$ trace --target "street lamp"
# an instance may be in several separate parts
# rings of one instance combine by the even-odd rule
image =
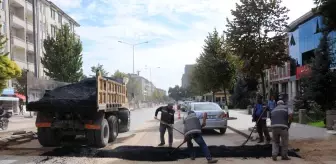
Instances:
[[[148,41],[144,42],[142,42],[134,44],[129,43],[121,41],[117,41],[120,43],[126,44],[132,46],[133,52],[133,74],[135,74],[134,67],[134,49],[136,45],[138,45],[148,43]]]

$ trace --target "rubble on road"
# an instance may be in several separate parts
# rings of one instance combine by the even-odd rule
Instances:
[[[176,150],[173,154],[169,155],[169,153],[175,148],[163,147],[141,146],[121,146],[111,150],[97,149],[82,147],[69,147],[57,148],[49,152],[42,154],[42,156],[80,157],[86,157],[109,158],[116,158],[128,160],[139,161],[176,161],[176,160],[189,158],[189,154],[187,149],[183,148]],[[243,146],[223,146],[209,146],[210,151],[213,157],[217,158],[224,157],[240,157],[245,159],[248,158],[260,158],[271,157],[272,148],[271,145],[265,145]],[[195,147],[196,157],[204,157],[202,150],[198,147]],[[289,150],[289,156],[296,157],[300,158],[294,150]]]
[[[23,133],[23,131],[18,132],[20,133],[15,132],[11,135],[0,138],[0,148],[3,148],[12,145],[20,144],[26,142],[28,142],[32,140],[37,138],[37,134],[34,132],[27,132]]]
[[[319,162],[323,163],[323,161],[336,161],[336,155],[335,157],[336,147],[336,136],[331,136],[325,139],[311,139],[295,140],[291,140],[289,143],[290,147],[295,147],[300,149],[300,151],[299,155],[304,159],[308,161],[313,161],[313,162],[318,164]]]

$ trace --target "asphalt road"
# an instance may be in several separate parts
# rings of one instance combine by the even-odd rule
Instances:
[[[51,157],[41,156],[42,153],[55,151],[55,148],[42,148],[36,140],[28,143],[9,147],[7,150],[0,151],[0,164],[16,164],[45,163],[57,163],[66,164],[64,163],[74,164],[78,163],[81,164],[102,163],[137,163],[152,163],[150,162],[144,162],[123,160],[115,158],[99,158],[91,156],[90,153],[100,151],[107,151],[124,146],[128,146],[132,145],[139,146],[156,146],[159,142],[159,122],[153,119],[155,108],[149,108],[145,109],[137,110],[131,112],[131,129],[128,133],[119,134],[118,139],[113,143],[102,149],[81,148],[81,152],[72,152],[74,155],[60,156],[49,156]],[[245,138],[242,136],[228,129],[225,135],[221,135],[215,131],[205,131],[203,135],[205,141],[209,146],[214,145],[237,146],[244,142]],[[235,159],[227,158],[229,159],[221,159],[219,163],[237,163],[242,164],[249,163],[247,164],[260,163],[272,163],[270,159],[257,160],[253,159],[249,160]],[[173,146],[176,147],[182,142],[183,136],[174,130],[174,141]],[[163,162],[168,164],[177,163],[190,163],[189,158],[172,162]],[[174,126],[178,129],[182,130],[181,120],[177,119]],[[205,158],[200,158],[192,163],[205,163]],[[299,163],[296,159],[290,162]],[[166,134],[166,140],[168,140],[167,132]],[[228,124],[230,125],[230,120]]]

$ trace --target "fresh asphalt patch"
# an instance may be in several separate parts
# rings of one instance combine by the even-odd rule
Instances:
[[[181,159],[185,159],[190,157],[187,148],[182,148],[176,151],[172,154],[169,153],[174,150],[174,148],[164,147],[140,146],[121,146],[111,150],[97,149],[85,147],[67,147],[57,148],[51,151],[41,154],[41,156],[81,157],[106,158],[117,158],[126,160],[141,161],[175,161]],[[210,151],[213,157],[217,158],[224,157],[245,158],[243,159],[252,158],[262,158],[271,157],[272,147],[269,143],[268,145],[241,146],[209,146]],[[202,150],[198,147],[193,147],[197,158],[204,158]],[[289,156],[301,158],[296,152],[299,151],[293,149],[288,152]]]

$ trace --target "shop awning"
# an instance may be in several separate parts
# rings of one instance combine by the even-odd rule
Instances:
[[[15,96],[20,99],[22,100],[26,100],[26,97],[24,95],[17,93],[15,93]]]
[[[19,101],[19,98],[15,97],[5,97],[1,96],[3,97],[0,96],[0,101]]]

